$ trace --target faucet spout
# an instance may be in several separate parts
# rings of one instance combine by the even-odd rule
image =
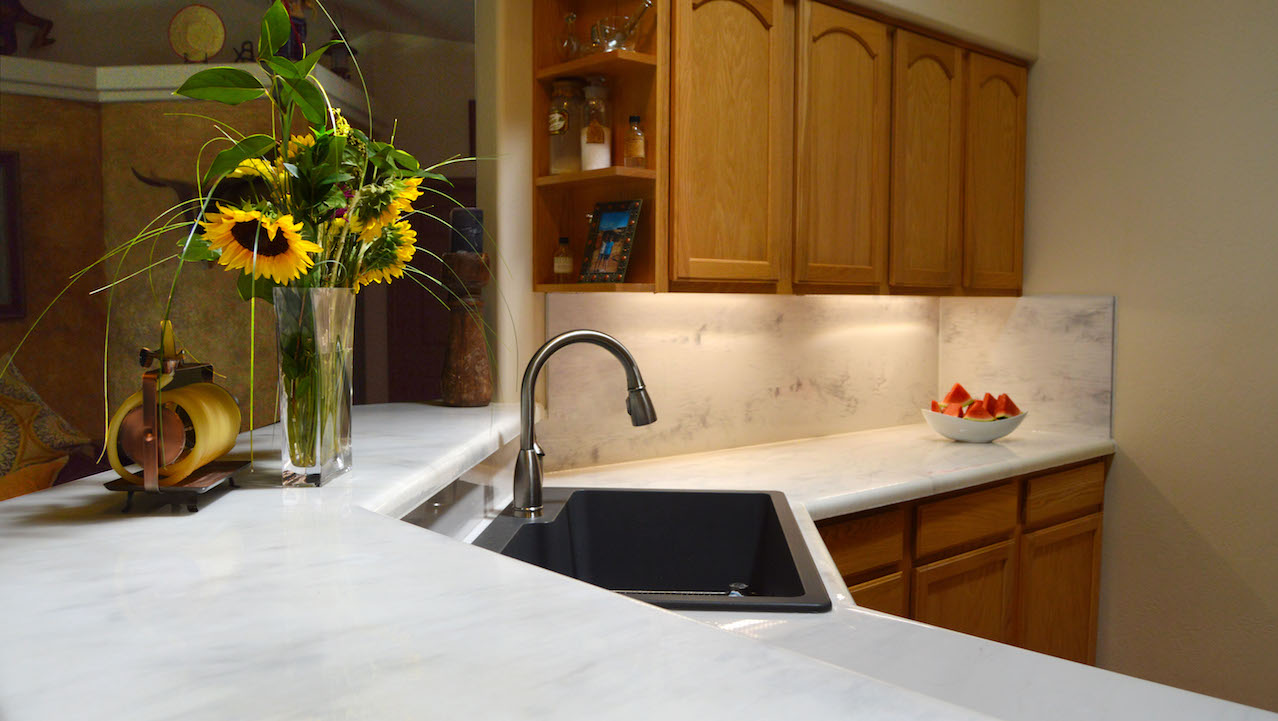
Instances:
[[[521,388],[521,448],[516,460],[513,489],[514,495],[513,508],[518,515],[529,517],[540,515],[542,504],[542,458],[544,454],[535,441],[534,423],[535,419],[534,388],[541,368],[553,353],[570,344],[584,342],[600,346],[612,353],[622,365],[626,375],[628,391],[626,407],[634,426],[648,425],[656,421],[656,413],[635,359],[625,346],[611,336],[598,331],[582,329],[565,332],[549,340],[533,354],[523,376]]]

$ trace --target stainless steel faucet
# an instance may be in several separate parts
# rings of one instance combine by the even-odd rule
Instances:
[[[623,366],[627,378],[628,392],[626,407],[634,427],[650,424],[656,420],[656,414],[635,359],[624,345],[609,335],[593,330],[573,330],[561,334],[547,341],[532,357],[523,376],[521,390],[521,449],[516,461],[513,486],[514,496],[513,507],[516,514],[525,517],[539,516],[542,508],[542,458],[544,454],[534,439],[534,389],[539,371],[552,354],[565,346],[575,343],[586,342],[601,346],[611,352]]]

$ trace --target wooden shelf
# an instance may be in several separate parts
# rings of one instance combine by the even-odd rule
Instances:
[[[656,292],[656,283],[576,283],[552,284],[536,283],[533,288],[534,292],[552,293],[567,292]]]
[[[566,13],[576,13],[576,28],[586,28],[617,12],[617,0],[532,0],[532,64],[527,69],[532,97],[531,126],[533,223],[531,229],[532,283],[535,293],[652,293],[668,291],[667,252],[668,145],[671,0],[654,0],[637,35],[635,49],[589,54],[563,63],[556,40],[563,31]],[[554,81],[567,78],[584,79],[594,76],[604,76],[611,116],[612,144],[611,167],[573,173],[550,175],[549,109],[555,96]],[[638,199],[643,203],[632,243],[625,283],[558,283],[551,272],[561,237],[566,239],[577,269],[589,246],[589,214],[601,203]],[[648,167],[623,167],[623,151],[629,116],[640,116],[646,138]]]
[[[657,175],[654,169],[617,166],[611,166],[602,169],[572,173],[542,176],[536,178],[535,183],[537,187],[558,186],[565,186],[600,181],[619,180],[647,180],[655,182]]]
[[[604,53],[597,53],[543,68],[535,73],[535,79],[546,83],[561,77],[578,77],[587,75],[628,76],[637,72],[654,72],[657,66],[657,57],[653,54],[637,52],[623,49]]]

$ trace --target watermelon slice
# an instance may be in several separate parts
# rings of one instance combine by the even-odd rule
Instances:
[[[973,400],[968,392],[959,383],[955,383],[949,392],[944,398],[942,402],[946,405],[957,404],[963,406],[971,404]]]
[[[996,399],[993,410],[994,414],[997,418],[1002,418],[1013,417],[1021,414],[1022,412],[1010,398],[1007,394],[1002,394]]]
[[[959,418],[963,417],[963,405],[959,403],[949,403],[944,406],[943,414]]]
[[[945,405],[941,404],[934,400],[932,400],[930,410],[937,413],[942,413],[946,407]]]
[[[988,392],[984,394],[983,400],[985,404],[986,409],[993,413],[995,408],[996,398]]]
[[[984,400],[978,400],[971,404],[967,409],[964,418],[974,421],[991,421],[995,420],[995,416],[987,408]]]

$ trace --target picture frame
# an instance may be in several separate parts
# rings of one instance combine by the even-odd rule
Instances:
[[[19,157],[17,152],[0,150],[0,319],[16,319],[24,317],[25,312],[22,264],[22,253]]]
[[[624,282],[632,252],[633,242],[642,204],[642,199],[596,203],[593,213],[582,262],[580,279],[581,283]]]

